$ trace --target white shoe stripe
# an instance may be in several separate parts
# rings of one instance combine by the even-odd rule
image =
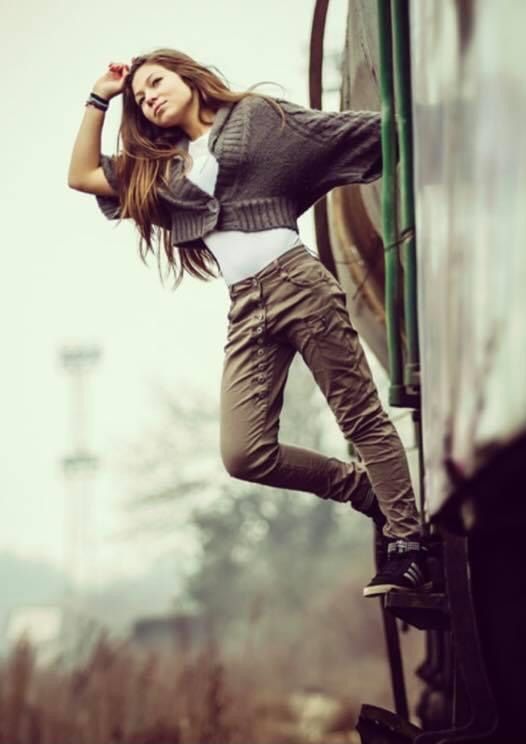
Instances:
[[[423,581],[423,576],[422,572],[420,568],[417,564],[413,562],[408,570],[409,570],[414,574],[417,581]]]

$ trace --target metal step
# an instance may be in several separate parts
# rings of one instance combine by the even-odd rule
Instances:
[[[396,617],[410,625],[422,630],[439,629],[448,629],[450,624],[448,603],[446,595],[442,593],[424,593],[412,592],[390,591],[384,596],[384,607]]]
[[[356,728],[360,735],[362,744],[413,744],[418,734],[422,733],[421,729],[408,722],[396,714],[392,712],[376,706],[363,704],[361,708]]]

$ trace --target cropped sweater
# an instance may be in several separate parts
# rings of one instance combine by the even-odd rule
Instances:
[[[298,232],[289,228],[277,227],[255,232],[247,232],[236,230],[214,230],[201,238],[218,263],[221,275],[228,286],[253,276],[279,256],[295,247],[303,244]],[[192,166],[185,176],[200,188],[213,196],[215,191],[219,167],[217,160],[210,151],[208,145],[210,129],[205,134],[189,142],[189,153],[192,159]],[[305,245],[305,250],[311,252]]]
[[[379,179],[382,171],[380,117],[379,112],[361,111],[330,112],[307,108],[276,97],[285,114],[285,126],[280,129],[281,117],[269,102],[257,96],[251,95],[238,102],[220,105],[210,131],[209,148],[220,164],[214,196],[210,195],[183,176],[183,161],[181,157],[174,157],[168,188],[164,185],[157,186],[164,216],[163,226],[171,231],[171,243],[180,247],[205,247],[203,236],[214,230],[237,230],[255,232],[276,227],[286,227],[297,230],[297,218],[335,186],[366,183]],[[96,195],[97,203],[107,219],[120,219],[120,202],[118,197]],[[113,157],[102,154],[100,162],[109,183],[118,190]],[[188,152],[189,138],[181,129],[177,145]]]

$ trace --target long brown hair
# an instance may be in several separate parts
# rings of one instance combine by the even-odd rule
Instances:
[[[176,156],[182,157],[185,167],[191,160],[190,156],[173,142],[180,134],[179,127],[167,128],[157,127],[144,116],[135,100],[132,88],[132,80],[137,69],[145,63],[157,64],[177,73],[188,86],[197,93],[199,101],[198,116],[201,123],[209,123],[202,116],[202,108],[216,112],[223,102],[237,102],[248,96],[259,96],[270,102],[282,117],[282,126],[285,120],[281,107],[272,97],[252,91],[260,82],[243,92],[232,91],[217,68],[200,64],[188,55],[180,51],[166,48],[161,48],[133,59],[122,92],[122,117],[117,140],[117,153],[115,163],[121,206],[120,219],[133,218],[140,234],[139,251],[142,260],[145,265],[148,252],[157,253],[161,281],[161,237],[165,256],[168,261],[168,270],[174,273],[174,289],[179,285],[185,272],[205,281],[215,278],[220,274],[220,267],[212,253],[205,246],[180,248],[171,244],[170,215],[159,196],[158,187],[162,182],[167,186],[172,159]],[[157,252],[151,243],[155,229],[157,238]],[[122,149],[119,148],[119,138],[122,142]]]

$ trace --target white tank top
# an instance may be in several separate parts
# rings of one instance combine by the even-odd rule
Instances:
[[[228,285],[254,275],[278,256],[303,243],[297,231],[284,227],[255,232],[229,231],[213,231],[204,236],[203,240],[218,262],[224,279]],[[186,176],[202,190],[213,196],[218,174],[218,162],[208,149],[209,131],[195,140],[190,140],[188,151],[194,161],[191,169]],[[315,254],[306,248],[310,253]]]

